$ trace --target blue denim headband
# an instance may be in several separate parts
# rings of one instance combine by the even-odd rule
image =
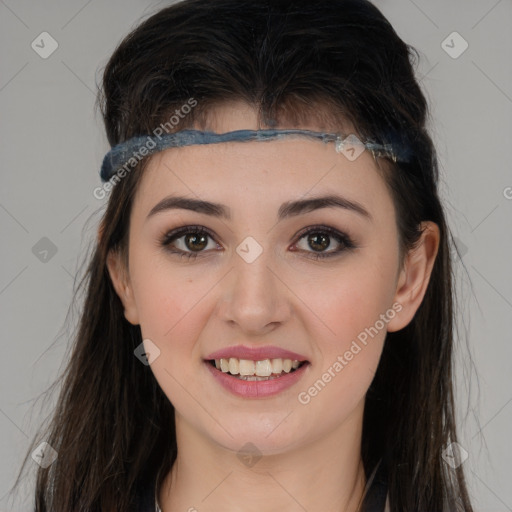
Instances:
[[[134,137],[113,147],[104,158],[100,173],[102,181],[107,182],[117,175],[117,179],[122,179],[145,157],[170,148],[197,145],[212,144],[226,142],[264,141],[279,139],[288,136],[298,136],[314,138],[325,143],[335,142],[337,153],[343,152],[349,159],[356,159],[349,157],[368,149],[373,153],[374,157],[381,156],[391,157],[395,161],[407,161],[406,156],[407,152],[401,151],[393,144],[377,144],[371,141],[362,142],[354,135],[345,136],[338,134],[317,132],[306,130],[239,130],[220,134],[211,132],[192,130],[183,130],[178,132],[152,136],[148,135]]]

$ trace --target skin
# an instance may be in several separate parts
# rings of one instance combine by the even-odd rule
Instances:
[[[232,143],[171,149],[152,157],[136,194],[130,220],[128,269],[117,253],[110,253],[107,266],[129,322],[141,326],[142,334],[159,348],[160,354],[151,365],[155,378],[176,409],[178,457],[158,496],[163,512],[194,510],[205,511],[356,511],[366,483],[360,452],[364,398],[376,370],[387,331],[398,331],[410,322],[423,298],[439,245],[438,226],[427,222],[419,244],[400,265],[395,213],[389,192],[368,150],[353,162],[335,151],[333,145],[305,139],[285,139],[280,141]],[[232,395],[215,381],[202,361],[212,351],[242,343],[251,346],[274,345],[303,354],[311,364],[300,381],[280,394],[263,399],[248,399]],[[299,402],[298,394],[308,390],[350,347],[359,334],[377,322],[395,304],[402,308],[307,405]],[[188,224],[208,227],[216,236],[196,259],[181,258],[160,245],[161,239],[171,230]],[[298,239],[300,229],[323,224],[348,235],[357,247],[317,261],[306,237]],[[338,207],[321,208],[277,222],[277,211],[283,202],[335,193],[362,205],[372,218]],[[173,194],[220,203],[231,211],[231,220],[181,209],[162,211],[148,218],[148,214],[159,201]],[[233,104],[214,111],[209,129],[219,132],[241,129],[258,129],[256,112],[247,105]],[[252,263],[245,262],[235,249],[249,235],[263,247],[263,253]],[[250,467],[241,462],[237,452],[249,441],[263,457]],[[332,236],[326,253],[343,247]],[[187,252],[183,237],[173,245]],[[320,130],[324,128],[313,124],[299,128]]]

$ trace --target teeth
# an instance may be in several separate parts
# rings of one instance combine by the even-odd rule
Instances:
[[[280,377],[276,375],[272,375],[267,377],[253,376],[238,376],[239,380],[252,381],[264,381],[271,380],[279,378]]]
[[[273,359],[272,362],[272,372],[278,374],[279,374],[282,372],[283,368],[283,360],[281,359]]]
[[[230,358],[229,361],[229,371],[232,375],[236,375],[239,374],[239,360],[235,358]]]
[[[225,373],[229,372],[229,365],[228,360],[224,359],[220,359],[220,361],[219,362],[221,371]],[[217,361],[216,359],[216,365],[217,363],[218,359]]]
[[[278,358],[276,359],[267,359],[255,361],[251,360],[233,358],[215,360],[215,366],[223,372],[233,375],[238,375],[243,380],[266,380],[274,378],[283,373],[290,373],[292,369],[296,369],[300,366],[300,362],[296,360]],[[262,379],[257,378],[262,377]]]
[[[257,361],[255,365],[255,375],[259,376],[266,377],[270,376],[272,373],[272,365],[270,360],[266,358],[266,360]]]
[[[254,361],[248,360],[240,360],[239,363],[239,374],[243,376],[247,376],[254,375],[255,373],[255,365]],[[257,375],[259,375],[258,372]]]

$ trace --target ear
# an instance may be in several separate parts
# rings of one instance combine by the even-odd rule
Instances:
[[[124,314],[127,321],[134,325],[139,325],[138,315],[128,271],[120,253],[118,251],[110,250],[107,256],[107,266],[113,286],[124,307]]]
[[[394,302],[400,304],[402,308],[394,318],[389,321],[388,326],[388,332],[392,332],[397,331],[405,327],[411,322],[423,299],[429,283],[431,274],[438,251],[440,238],[440,233],[437,224],[429,221],[421,223],[422,234],[415,247],[410,250],[405,259],[404,264],[397,281],[397,287]]]

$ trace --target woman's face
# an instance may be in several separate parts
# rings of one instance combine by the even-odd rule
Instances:
[[[377,368],[387,330],[401,328],[397,289],[400,284],[399,245],[392,199],[369,151],[352,161],[335,152],[334,145],[311,140],[287,138],[279,141],[211,144],[168,150],[155,156],[148,165],[135,198],[130,220],[128,280],[124,314],[131,323],[140,324],[146,349],[154,356],[155,345],[160,351],[150,366],[159,384],[176,409],[178,423],[233,451],[249,442],[265,453],[280,453],[361,423],[365,395]],[[220,132],[258,128],[254,111],[238,106],[219,110],[210,129]],[[264,374],[279,372],[280,363],[290,366],[286,359],[304,361],[297,371],[267,380],[243,380],[221,369]],[[168,201],[177,197],[219,205],[178,204]],[[326,195],[337,200],[329,203],[310,202]],[[210,360],[225,358],[219,371]],[[188,226],[190,233],[177,232]]]

